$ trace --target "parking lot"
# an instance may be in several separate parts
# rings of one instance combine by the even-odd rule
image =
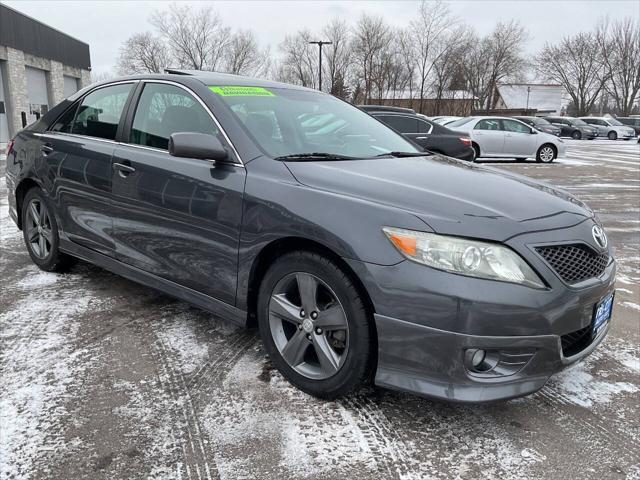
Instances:
[[[40,272],[30,261],[19,232],[8,215],[4,162],[0,162],[0,416],[0,479],[104,479],[108,478],[255,479],[281,479],[564,478],[640,478],[640,144],[620,141],[568,141],[568,156],[552,164],[485,162],[493,167],[507,169],[561,186],[588,203],[599,214],[614,245],[619,266],[612,332],[602,346],[588,359],[555,377],[538,393],[522,399],[482,406],[453,405],[390,391],[371,389],[332,403],[316,400],[291,387],[270,365],[255,331],[241,330],[205,312],[82,262],[64,276]]]

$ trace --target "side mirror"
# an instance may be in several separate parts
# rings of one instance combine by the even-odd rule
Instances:
[[[168,146],[169,154],[176,157],[192,158],[220,162],[224,162],[229,160],[229,153],[216,136],[207,134],[192,132],[176,132],[171,135],[169,139]]]
[[[531,128],[531,132],[529,133],[533,134],[537,134],[538,133],[536,129],[535,128]]]

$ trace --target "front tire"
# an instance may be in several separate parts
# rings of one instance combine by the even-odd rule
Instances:
[[[364,384],[368,379],[371,367],[372,333],[368,315],[362,298],[353,282],[344,271],[329,259],[316,253],[304,251],[297,251],[282,256],[270,267],[261,283],[258,301],[258,322],[261,337],[266,350],[278,370],[290,383],[306,393],[320,398],[333,399],[346,394]]]
[[[472,160],[472,162],[474,162],[478,159],[480,158],[480,154],[481,154],[479,145],[475,143],[473,143],[472,146],[474,150],[474,157]]]
[[[617,132],[614,131],[610,131],[608,134],[608,139],[611,140],[617,140]]]
[[[552,163],[557,156],[557,151],[555,147],[550,144],[543,144],[538,150],[536,154],[536,161],[539,163]]]
[[[33,262],[42,270],[49,272],[60,272],[66,270],[73,262],[73,258],[59,251],[59,236],[57,222],[48,198],[44,194],[41,189],[35,187],[27,192],[22,204],[22,223],[23,237],[29,254]]]
[[[577,130],[572,133],[572,138],[575,140],[580,140],[582,137],[582,135],[580,131]]]

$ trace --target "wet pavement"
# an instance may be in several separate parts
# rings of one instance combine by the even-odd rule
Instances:
[[[255,331],[241,330],[207,313],[82,262],[64,276],[40,272],[29,260],[20,233],[8,217],[3,161],[0,172],[0,479],[109,479],[166,478],[189,479],[281,479],[564,478],[640,478],[640,146],[625,141],[569,141],[568,157],[553,164],[486,162],[559,185],[586,201],[599,215],[616,250],[619,272],[612,330],[604,344],[585,361],[556,376],[538,393],[521,399],[485,406],[452,405],[391,391],[370,389],[335,402],[319,401],[296,390],[272,369]]]

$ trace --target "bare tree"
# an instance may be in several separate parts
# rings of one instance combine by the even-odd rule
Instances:
[[[311,32],[307,30],[303,30],[292,36],[286,36],[280,47],[283,57],[277,68],[276,78],[281,81],[293,83],[312,88],[316,88],[318,81],[318,61],[317,52],[309,42],[313,40]]]
[[[463,59],[468,56],[468,52],[471,47],[470,41],[473,36],[466,26],[461,25],[446,34],[441,41],[447,45],[447,46],[433,63],[433,75],[432,88],[435,99],[435,104],[430,114],[434,115],[449,114],[452,113],[442,111],[444,102],[455,100],[452,90],[457,89],[461,85],[454,85],[461,75],[463,67]]]
[[[365,102],[373,96],[374,87],[377,91],[378,98],[380,98],[383,83],[381,79],[385,68],[385,57],[392,39],[389,27],[381,17],[371,16],[363,14],[358,21],[353,33],[353,48],[354,60],[357,70],[357,74],[361,79],[363,87],[362,95]]]
[[[410,28],[415,38],[415,52],[413,52],[417,65],[415,69],[418,77],[419,103],[419,110],[422,111],[424,107],[424,100],[428,92],[430,78],[435,62],[449,50],[448,45],[443,40],[449,30],[457,24],[458,20],[451,15],[448,5],[440,0],[433,3],[423,0],[419,7],[418,18],[411,23]]]
[[[270,54],[267,48],[261,51],[252,31],[239,31],[233,35],[224,58],[224,70],[229,73],[242,75],[261,76],[266,76],[270,63]]]
[[[216,70],[220,68],[228,46],[231,41],[231,30],[224,25],[219,15],[209,5],[196,10],[188,6],[172,4],[167,11],[158,11],[152,14],[150,21],[156,28],[167,44],[172,58],[181,68],[187,68],[199,70]]]
[[[345,21],[338,19],[332,19],[322,30],[322,39],[333,43],[324,47],[323,61],[323,83],[329,85],[329,93],[344,98],[348,95],[346,85],[350,80],[350,69],[353,58],[351,53],[350,30],[348,25]],[[324,82],[325,75],[329,82]]]
[[[132,35],[121,47],[117,64],[118,72],[123,75],[130,74],[157,73],[162,73],[169,64],[169,58],[167,49],[162,40],[149,32]]]
[[[597,29],[596,36],[604,64],[603,71],[604,89],[613,98],[617,112],[624,116],[628,116],[632,111],[640,90],[640,22],[627,18],[610,23],[606,20],[602,21]]]
[[[593,107],[603,89],[607,79],[605,74],[602,56],[598,48],[594,48],[598,43],[593,33],[579,33],[575,36],[566,37],[557,45],[547,44],[535,58],[535,68],[543,78],[557,83],[563,86],[571,98],[576,109],[577,115],[587,115]]]

